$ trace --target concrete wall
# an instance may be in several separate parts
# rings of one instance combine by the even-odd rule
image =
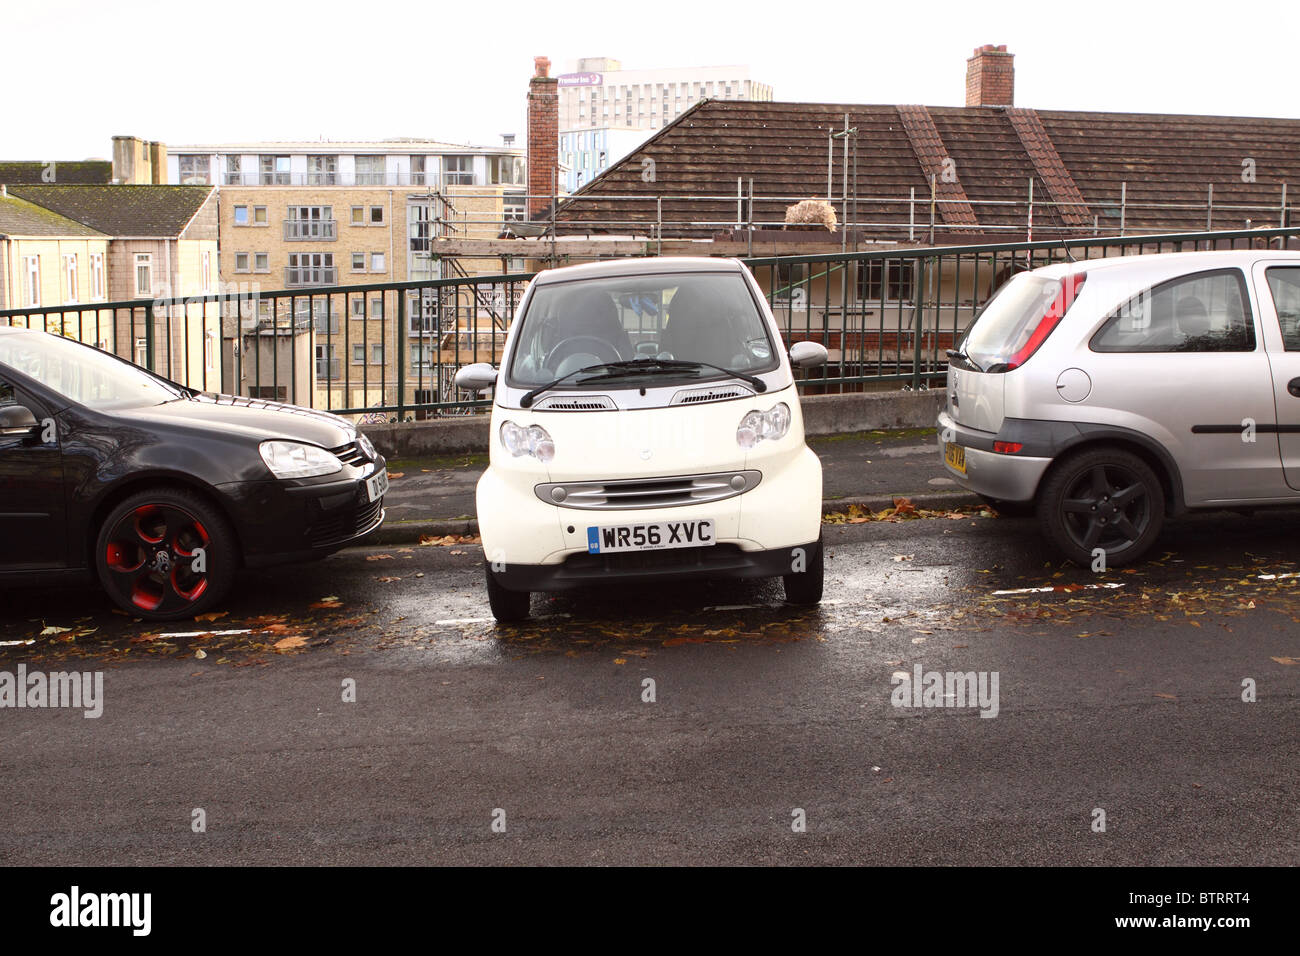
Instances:
[[[933,427],[945,395],[943,388],[918,391],[898,391],[805,397],[801,399],[807,435],[812,436],[850,433],[877,429]],[[489,439],[488,416],[474,415],[428,422],[364,426],[363,430],[384,456],[397,459],[469,452],[482,453],[487,451]]]

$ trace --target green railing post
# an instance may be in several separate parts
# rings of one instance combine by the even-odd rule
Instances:
[[[395,292],[398,302],[398,318],[396,332],[396,345],[395,349],[397,364],[396,372],[397,378],[397,421],[402,423],[404,414],[405,370],[405,355],[404,343],[406,336],[406,297],[404,289],[399,288]]]
[[[924,320],[924,298],[926,294],[927,259],[923,257],[917,259],[917,274],[913,328],[912,330],[914,342],[911,386],[913,390],[919,390],[921,378],[922,331]]]
[[[146,368],[151,372],[155,370],[154,349],[154,308],[153,301],[145,302],[145,313],[146,325],[145,332],[146,354]]]

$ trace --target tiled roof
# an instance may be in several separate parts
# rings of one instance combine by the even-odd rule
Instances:
[[[12,195],[0,196],[0,235],[16,237],[64,238],[71,237],[103,238],[103,234],[94,229]]]
[[[754,220],[779,223],[793,199],[825,196],[828,133],[843,128],[845,114],[858,130],[856,169],[850,150],[850,194],[859,196],[857,219],[874,224],[866,238],[907,239],[909,188],[916,188],[918,233],[923,213],[928,232],[929,167],[941,148],[952,163],[978,226],[939,225],[939,241],[962,241],[990,226],[994,236],[1024,239],[1030,179],[1034,180],[1034,239],[1071,233],[1067,226],[1096,225],[1102,236],[1119,232],[1121,187],[1126,191],[1125,232],[1201,231],[1206,225],[1207,186],[1214,184],[1214,228],[1279,225],[1282,184],[1289,184],[1289,204],[1300,199],[1300,120],[1232,117],[1008,110],[994,107],[928,107],[927,112],[940,142],[912,140],[896,106],[705,100],[562,203],[558,214],[560,232],[631,233],[629,222],[654,223],[657,195],[662,197],[663,219],[688,225],[664,230],[664,235],[709,236],[736,223],[736,183],[752,184],[755,198]],[[840,191],[843,155],[835,144],[834,189]],[[644,178],[646,158],[654,160],[652,180]],[[1167,208],[1142,208],[1156,202]]]
[[[169,238],[178,236],[213,192],[212,186],[140,185],[78,186],[53,186],[16,186],[9,189],[10,193],[113,236],[151,238]]]
[[[46,162],[0,161],[0,183],[8,185],[27,184],[109,184],[112,180],[112,162],[104,160]]]
[[[978,221],[958,177],[955,161],[950,157],[927,107],[919,105],[901,105],[897,107],[905,131],[926,177],[932,182],[935,198],[940,201],[938,211],[946,223],[956,225],[975,225]]]

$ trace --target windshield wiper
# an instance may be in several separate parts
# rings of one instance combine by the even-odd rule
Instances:
[[[728,376],[740,379],[750,384],[759,392],[765,392],[768,386],[762,379],[756,376],[709,363],[689,360],[660,359],[648,357],[629,361],[605,363],[605,367],[615,369],[619,371],[597,377],[601,378],[614,377],[629,370],[642,370],[651,371],[661,369],[696,369],[705,368],[720,372]]]
[[[959,347],[954,349],[947,349],[946,354],[949,359],[957,358],[969,365],[978,372],[986,371],[978,365],[966,352]]]
[[[649,357],[633,360],[602,363],[577,369],[529,391],[520,400],[521,407],[530,408],[536,396],[547,391],[581,373],[606,371],[602,374],[593,375],[577,384],[621,377],[631,373],[649,373],[666,369],[692,369],[709,368],[750,383],[759,392],[766,391],[767,385],[763,380],[755,376],[703,362],[658,359]]]

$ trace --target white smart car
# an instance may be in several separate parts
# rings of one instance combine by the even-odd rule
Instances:
[[[480,363],[460,369],[457,385],[471,391],[496,386],[491,419],[490,465],[477,486],[477,512],[485,554],[487,587],[493,614],[499,621],[522,620],[529,612],[530,593],[604,582],[719,577],[783,577],[787,601],[808,605],[822,599],[823,567],[820,536],[822,481],[820,461],[806,445],[792,366],[813,367],[828,359],[823,345],[800,341],[786,353],[778,327],[754,278],[738,260],[657,257],[554,269],[532,280],[507,338],[501,371]]]

